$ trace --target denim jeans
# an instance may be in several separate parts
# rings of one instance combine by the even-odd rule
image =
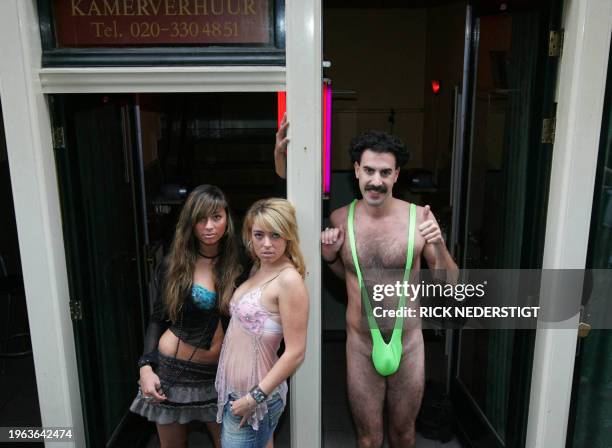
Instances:
[[[230,400],[224,406],[221,434],[221,443],[223,448],[264,448],[268,442],[272,437],[284,408],[284,404],[279,394],[275,394],[267,400],[268,411],[260,422],[258,430],[254,430],[249,424],[245,424],[243,427],[239,427],[242,417],[231,414]]]

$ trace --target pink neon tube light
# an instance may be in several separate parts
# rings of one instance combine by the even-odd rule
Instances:
[[[328,198],[330,193],[331,179],[331,128],[332,106],[332,95],[331,80],[325,78],[323,85],[323,174],[323,195]]]
[[[331,80],[325,79],[323,83],[323,146],[322,169],[322,180],[323,194],[325,198],[329,198],[331,182],[331,131],[332,95]],[[278,128],[286,109],[286,92],[280,91],[277,95],[277,114]]]

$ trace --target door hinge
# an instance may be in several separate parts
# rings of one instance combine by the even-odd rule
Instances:
[[[71,318],[73,321],[82,320],[83,320],[82,302],[80,301],[74,301],[74,300],[69,302]]]
[[[56,149],[64,149],[65,147],[65,133],[64,128],[65,127],[62,126],[58,127],[53,127],[52,133],[53,147]]]
[[[562,53],[563,45],[564,34],[563,29],[559,31],[550,31],[549,36],[549,46],[548,53],[550,57],[561,57]]]
[[[546,144],[552,144],[554,143],[556,127],[556,118],[556,117],[543,119],[541,143]]]
[[[592,328],[590,324],[582,322],[580,322],[579,325],[578,330],[578,334],[579,338],[586,338],[589,334]]]

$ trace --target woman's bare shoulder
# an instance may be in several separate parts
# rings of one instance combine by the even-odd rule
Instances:
[[[289,266],[280,273],[278,280],[280,287],[285,288],[297,287],[303,285],[304,285],[304,280],[297,270],[294,266]]]

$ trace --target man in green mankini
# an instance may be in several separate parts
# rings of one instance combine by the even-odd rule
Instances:
[[[347,377],[349,400],[357,431],[358,447],[381,447],[384,439],[383,410],[386,405],[391,447],[412,447],[415,443],[415,420],[419,410],[424,387],[424,344],[419,319],[377,319],[372,316],[372,306],[366,289],[372,282],[394,284],[398,279],[398,272],[404,272],[404,281],[419,270],[421,255],[425,256],[429,269],[444,270],[456,279],[457,267],[446,247],[438,224],[429,207],[415,206],[393,197],[392,190],[399,176],[400,168],[408,159],[408,153],[399,139],[383,132],[371,131],[356,137],[351,144],[350,154],[363,198],[334,211],[330,216],[332,227],[322,231],[322,257],[335,274],[345,279],[348,296],[347,319]],[[407,298],[389,297],[372,305],[394,310],[403,305]]]

